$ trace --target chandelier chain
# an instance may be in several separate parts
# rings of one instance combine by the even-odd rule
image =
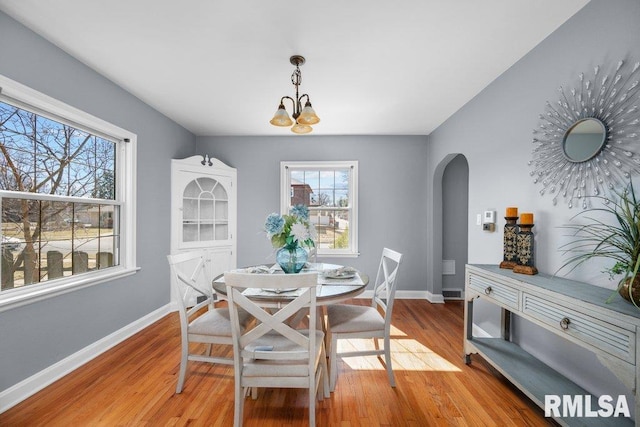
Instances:
[[[291,76],[291,81],[296,87],[302,84],[302,80],[301,72],[299,66],[296,66],[296,68],[294,71]]]

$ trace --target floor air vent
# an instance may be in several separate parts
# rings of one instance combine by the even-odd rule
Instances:
[[[461,289],[445,289],[447,290],[442,290],[442,294],[444,299],[455,300],[463,299],[463,290]]]

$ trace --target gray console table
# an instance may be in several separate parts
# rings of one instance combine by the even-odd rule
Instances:
[[[640,420],[640,401],[637,390],[640,372],[637,355],[640,321],[640,310],[618,297],[610,303],[605,303],[613,291],[599,287],[558,277],[541,274],[530,276],[514,273],[510,270],[501,269],[496,265],[467,265],[465,280],[464,358],[467,364],[471,362],[470,354],[476,353],[480,355],[538,405],[544,407],[545,395],[585,395],[589,393],[511,342],[510,323],[513,314],[528,320],[553,333],[594,352],[600,361],[616,375],[635,394],[635,402],[628,402],[630,411],[635,413],[636,420]],[[502,338],[479,338],[472,335],[473,315],[473,303],[478,297],[502,308]],[[634,425],[630,418],[599,418],[557,418],[558,422],[564,425]],[[591,401],[597,404],[597,395]]]

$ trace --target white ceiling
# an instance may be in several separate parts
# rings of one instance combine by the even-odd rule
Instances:
[[[580,9],[589,0],[405,0],[398,2],[375,0],[329,0],[313,2],[282,0],[47,0],[0,0],[0,9],[197,135],[290,135],[289,129],[272,127],[269,123],[282,95],[294,96],[289,56],[300,53],[308,60],[302,68],[301,93],[308,93],[321,122],[314,127],[314,135],[427,135]]]

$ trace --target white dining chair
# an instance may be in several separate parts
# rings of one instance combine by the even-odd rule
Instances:
[[[181,358],[178,382],[176,388],[176,393],[181,393],[186,375],[188,361],[195,361],[233,365],[233,357],[212,356],[212,345],[225,345],[232,349],[232,338],[230,317],[228,308],[216,308],[214,304],[216,299],[205,266],[205,259],[202,252],[194,251],[167,256],[172,274],[171,286],[178,307],[181,331]],[[207,343],[206,354],[190,352],[189,343]],[[246,312],[241,312],[239,321],[244,329],[251,319]],[[206,306],[206,311],[202,312]]]
[[[392,368],[390,349],[390,334],[393,305],[396,290],[397,276],[402,257],[402,254],[384,247],[374,287],[374,294],[370,306],[364,306],[341,304],[327,306],[327,343],[329,347],[330,371],[330,388],[333,393],[335,389],[337,378],[337,358],[372,355],[385,356],[385,363],[389,381],[392,387],[395,387],[395,380]],[[338,352],[338,339],[370,339],[374,341],[375,350],[363,350],[344,352]],[[385,342],[383,348],[378,347],[380,338]]]
[[[309,426],[315,426],[316,399],[321,400],[329,395],[326,355],[323,332],[314,328],[297,330],[288,323],[288,319],[297,314],[301,310],[308,312],[309,325],[316,325],[316,288],[318,281],[317,272],[294,274],[254,274],[239,272],[226,272],[224,276],[232,324],[232,332],[234,349],[235,395],[234,426],[241,427],[243,420],[244,401],[248,388],[255,390],[266,387],[281,388],[307,388],[309,396]],[[247,292],[270,292],[270,301],[279,290],[283,298],[277,308],[260,306],[260,295],[247,296]],[[239,309],[247,310],[256,320],[255,327],[243,333],[240,327]]]

